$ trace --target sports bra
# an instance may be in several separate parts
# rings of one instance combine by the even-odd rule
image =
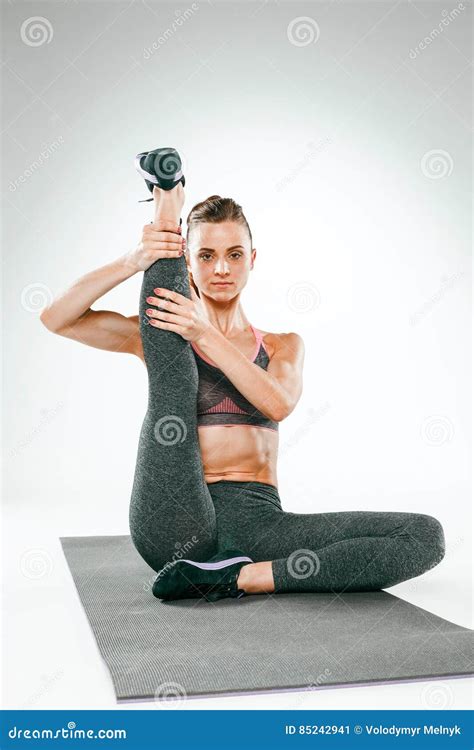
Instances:
[[[197,405],[197,420],[198,426],[206,426],[232,424],[249,425],[278,431],[278,422],[269,419],[244,397],[222,371],[217,367],[200,351],[194,342],[190,342],[194,353],[198,369],[199,377]],[[267,369],[270,358],[263,342],[263,335],[261,331],[250,325],[256,340],[256,344],[252,361],[263,369]]]

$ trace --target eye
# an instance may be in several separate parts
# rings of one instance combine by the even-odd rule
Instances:
[[[204,261],[206,262],[212,257],[210,253],[202,253],[199,255],[199,259]],[[241,258],[243,254],[238,251],[236,251],[232,253],[231,252],[230,257],[237,260]]]

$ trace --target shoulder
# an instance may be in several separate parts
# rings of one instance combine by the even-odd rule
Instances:
[[[273,333],[261,330],[263,341],[269,355],[270,359],[277,353],[282,357],[286,353],[293,358],[303,357],[305,349],[303,339],[297,332],[281,333]]]

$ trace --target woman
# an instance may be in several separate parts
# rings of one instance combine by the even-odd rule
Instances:
[[[357,511],[304,514],[283,511],[279,497],[277,477],[278,424],[293,411],[301,395],[304,344],[297,333],[275,334],[251,327],[239,299],[257,257],[249,227],[241,208],[232,200],[213,196],[195,206],[188,215],[187,240],[181,240],[180,216],[184,201],[183,180],[163,189],[151,184],[155,209],[153,222],[145,226],[138,247],[107,266],[85,276],[40,315],[43,322],[51,331],[99,348],[134,354],[146,364],[149,383],[148,409],[141,429],[130,509],[130,528],[133,544],[146,562],[158,573],[152,593],[163,600],[193,597],[216,599],[262,593],[349,591],[378,590],[417,576],[439,564],[445,553],[443,528],[435,517],[418,513]],[[139,316],[125,317],[113,312],[91,310],[90,305],[121,281],[144,270]]]

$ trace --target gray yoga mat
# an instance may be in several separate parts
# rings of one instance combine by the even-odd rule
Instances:
[[[78,592],[102,656],[110,672],[118,701],[145,700],[174,700],[195,696],[306,689],[469,675],[473,673],[473,631],[450,622],[384,591],[345,593],[341,595],[320,593],[263,594],[210,602],[200,599],[175,600],[165,603],[153,596],[151,590],[156,574],[139,556],[128,535],[106,536],[61,537],[62,546]]]

